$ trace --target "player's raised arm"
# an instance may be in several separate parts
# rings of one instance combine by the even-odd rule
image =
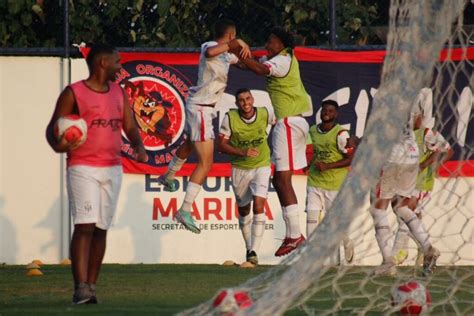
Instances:
[[[58,140],[54,135],[54,126],[59,118],[67,115],[74,114],[78,114],[77,107],[76,109],[74,95],[70,88],[66,87],[62,92],[58,98],[55,109],[49,122],[46,129],[46,138],[48,143],[55,152],[60,153],[66,152],[72,150],[76,148],[80,142],[80,139],[77,139],[76,142],[68,143],[64,137],[62,137]]]

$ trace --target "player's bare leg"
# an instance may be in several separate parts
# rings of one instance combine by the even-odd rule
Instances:
[[[299,222],[299,216],[297,202],[297,198],[293,188],[291,180],[292,178],[292,171],[276,171],[272,180],[273,185],[276,191],[283,210],[283,216],[286,226],[286,235],[282,244],[275,254],[277,256],[282,256],[287,254],[296,249],[299,245],[303,243],[305,239],[301,233]]]
[[[95,290],[96,284],[101,267],[104,256],[105,255],[107,231],[96,227],[93,233],[93,237],[91,243],[89,256],[88,271],[87,283],[88,283],[92,293],[92,299],[87,303],[97,303],[97,300]]]
[[[189,230],[195,233],[199,234],[200,230],[195,223],[191,213],[192,204],[193,204],[208,174],[212,167],[213,161],[214,140],[212,139],[193,143],[193,148],[197,155],[198,161],[197,165],[190,178],[182,206],[174,217]]]
[[[173,192],[177,190],[177,186],[174,179],[176,174],[181,168],[188,158],[192,152],[193,147],[192,142],[186,139],[179,147],[176,151],[171,161],[169,162],[167,171],[162,175],[158,178],[158,182],[163,185],[163,186],[166,191]]]
[[[89,286],[87,283],[88,275],[88,267],[91,244],[95,227],[95,223],[91,224],[75,224],[74,230],[71,242],[71,264],[75,286],[75,291],[73,297],[73,304],[80,304],[87,303],[92,296]]]

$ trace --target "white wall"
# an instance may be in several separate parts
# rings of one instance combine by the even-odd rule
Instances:
[[[61,87],[63,69],[59,58],[17,57],[0,57],[0,262],[23,264],[37,258],[49,263],[56,263],[67,256],[68,221],[67,204],[61,207],[62,173],[61,156],[54,153],[47,144],[44,133]],[[242,261],[244,256],[244,246],[235,216],[230,220],[217,220],[214,215],[208,220],[201,220],[200,223],[209,227],[198,236],[182,230],[153,230],[153,225],[172,224],[170,217],[153,219],[153,207],[159,202],[166,207],[171,199],[175,199],[178,206],[184,195],[182,188],[175,194],[146,190],[146,177],[142,175],[125,175],[114,225],[109,233],[105,262],[184,263],[220,263],[226,260]],[[429,213],[424,220],[432,235],[434,243],[443,253],[439,263],[474,264],[474,243],[473,239],[474,223],[473,196],[474,178],[463,178],[456,181],[437,181],[435,191],[439,191],[429,208]],[[356,242],[356,264],[379,264],[381,259],[375,242],[372,220],[365,209],[361,209],[351,228],[351,236]],[[274,219],[266,221],[270,229],[266,231],[259,255],[262,263],[278,263],[279,259],[272,256],[283,237],[283,223],[275,192],[269,194],[269,206]],[[233,199],[232,191],[222,186],[218,192],[202,191],[196,203],[203,217],[205,200],[209,204],[207,210],[217,207],[214,198],[219,200],[223,208],[219,214],[225,218],[227,199]],[[301,228],[305,227],[305,216],[303,212],[305,195],[305,176],[296,176],[294,182],[301,205]],[[84,60],[72,60],[72,82],[88,76]],[[211,230],[211,224],[228,224],[227,229]],[[217,180],[223,183],[224,179],[208,178],[208,185],[215,188]],[[160,190],[152,181],[150,185],[151,190]],[[417,251],[411,251],[411,259]],[[181,186],[184,179],[179,178]],[[392,224],[395,218],[391,215]]]

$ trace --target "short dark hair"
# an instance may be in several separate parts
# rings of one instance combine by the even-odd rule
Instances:
[[[112,54],[116,51],[116,47],[106,44],[93,44],[87,56],[86,61],[90,71],[92,71],[95,63],[98,58],[105,54],[108,55],[108,54]]]
[[[246,93],[247,92],[251,94],[251,90],[248,88],[241,88],[237,90],[234,95],[235,95],[236,101],[238,97],[238,96],[243,93]]]
[[[217,21],[214,27],[214,35],[216,39],[223,37],[225,35],[229,28],[236,28],[236,26],[234,22],[232,20],[228,19],[221,19]]]
[[[330,105],[335,107],[337,111],[339,108],[339,107],[338,103],[334,100],[328,99],[329,100],[324,100],[321,107],[324,107],[326,105]]]
[[[281,27],[274,27],[271,32],[271,34],[272,34],[279,38],[285,48],[289,47],[290,48],[294,48],[295,44],[294,36],[283,28]]]

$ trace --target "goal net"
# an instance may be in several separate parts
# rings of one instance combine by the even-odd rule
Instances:
[[[381,84],[374,98],[368,123],[352,164],[351,171],[324,219],[305,244],[278,265],[235,288],[249,292],[254,304],[241,313],[257,315],[277,315],[293,309],[316,315],[333,314],[390,314],[400,308],[391,304],[390,293],[394,285],[414,279],[425,285],[433,297],[431,308],[432,314],[473,314],[474,280],[474,199],[472,170],[474,129],[471,122],[473,101],[474,71],[472,52],[468,47],[474,43],[474,35],[465,31],[461,14],[467,2],[463,0],[392,0],[387,49],[383,67]],[[428,128],[441,134],[454,151],[453,159],[432,172],[439,175],[434,181],[431,197],[419,203],[422,213],[422,220],[429,233],[432,244],[441,251],[437,269],[432,276],[422,277],[417,260],[417,244],[410,239],[405,247],[406,255],[394,254],[400,260],[395,277],[373,276],[374,266],[365,266],[363,258],[377,257],[381,264],[382,258],[374,236],[374,223],[368,211],[370,193],[380,178],[381,170],[394,144],[400,140],[410,112],[416,106],[423,110],[422,130],[425,137]],[[352,264],[332,264],[331,258],[347,232],[354,241],[356,258]],[[211,300],[182,313],[189,315],[216,313]],[[393,244],[398,226],[396,217],[389,207],[387,211],[390,218],[391,236],[390,242]],[[435,167],[446,155],[438,155]]]

